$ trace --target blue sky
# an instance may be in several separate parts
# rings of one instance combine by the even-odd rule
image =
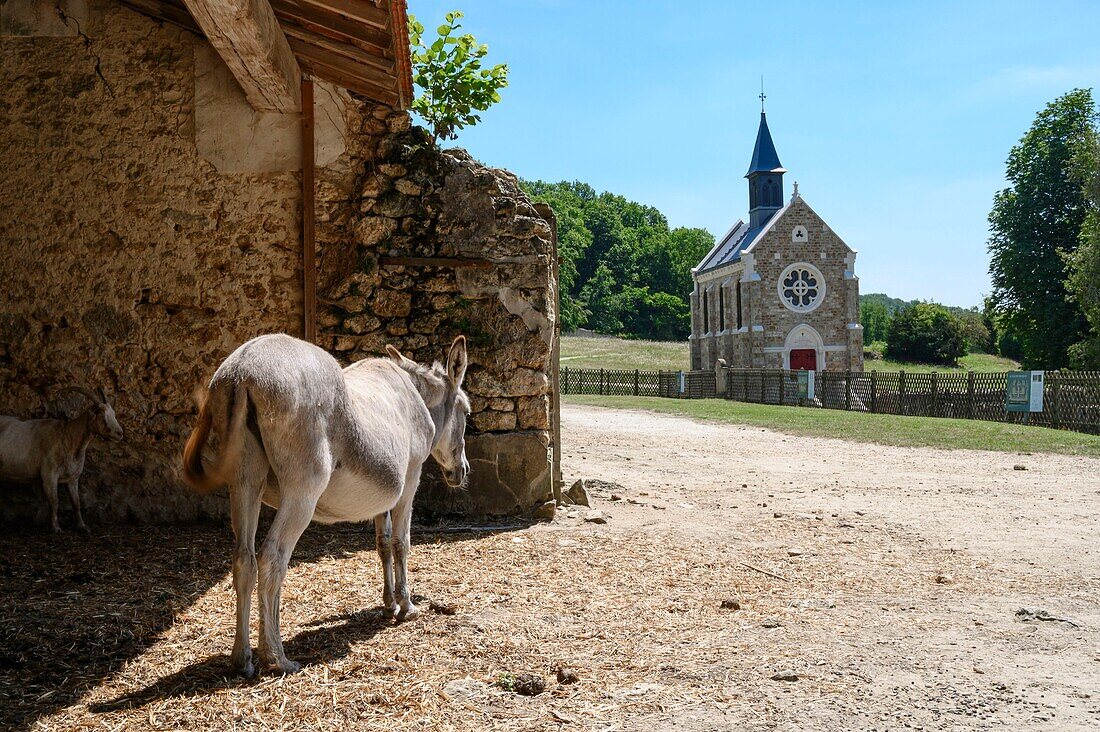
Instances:
[[[970,306],[989,290],[986,220],[994,193],[1003,186],[1005,157],[1046,102],[1075,87],[1100,87],[1100,2],[706,2],[586,0],[409,0],[409,9],[431,30],[451,8],[465,11],[464,27],[490,46],[490,60],[510,64],[510,85],[479,126],[463,131],[456,142],[483,161],[532,179],[579,180],[661,209],[672,226],[699,226],[719,235],[747,212],[746,172],[758,124],[760,74],[764,74],[769,125],[786,174],[786,195],[796,179],[803,196],[860,255],[857,265],[863,291]]]

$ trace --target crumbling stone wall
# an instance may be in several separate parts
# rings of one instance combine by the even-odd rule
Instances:
[[[421,505],[436,511],[503,513],[525,510],[551,496],[550,372],[555,325],[552,211],[532,204],[519,188],[517,178],[506,171],[484,168],[461,149],[439,152],[422,129],[411,127],[408,116],[381,106],[362,105],[349,113],[360,134],[352,137],[349,151],[360,164],[356,170],[330,174],[322,180],[319,243],[322,345],[349,362],[383,352],[386,343],[393,343],[417,361],[437,360],[457,334],[467,335],[471,365],[465,382],[473,405],[466,451],[473,467],[469,490],[453,494],[430,475],[420,495]]]
[[[251,172],[232,170],[235,161],[248,160],[216,138],[216,149],[204,149],[199,106],[218,88],[196,95],[196,60],[211,59],[204,41],[185,31],[155,22],[108,0],[66,0],[65,7],[81,9],[79,32],[0,36],[0,127],[5,135],[0,170],[0,412],[28,417],[59,409],[47,396],[67,383],[107,387],[128,437],[123,444],[92,443],[82,485],[86,515],[93,520],[183,520],[226,513],[224,497],[196,497],[178,482],[179,451],[194,420],[191,393],[241,341],[272,330],[301,334],[301,175],[278,161],[297,159],[294,149],[277,151]],[[521,509],[550,493],[547,337],[552,338],[553,292],[546,268],[552,245],[545,216],[533,211],[508,174],[483,168],[458,151],[440,154],[415,136],[406,115],[354,102],[343,110],[346,148],[319,171],[318,251],[324,304],[321,343],[348,361],[376,353],[391,340],[418,359],[438,358],[453,335],[464,331],[472,340],[469,386],[477,409],[469,449],[475,472],[468,494],[438,494],[430,482],[423,493],[435,509],[501,511]],[[398,254],[492,259],[489,269],[390,267],[381,258]],[[6,489],[0,519],[44,515],[43,501],[31,489]],[[256,118],[256,129],[239,129],[245,143],[269,122]]]

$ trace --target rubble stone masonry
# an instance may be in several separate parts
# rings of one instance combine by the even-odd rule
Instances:
[[[128,437],[123,444],[92,443],[82,484],[86,515],[100,520],[176,521],[226,513],[224,496],[201,498],[184,489],[178,478],[179,452],[195,418],[192,394],[235,347],[253,336],[274,331],[302,334],[301,186],[293,118],[249,113],[239,89],[209,78],[210,47],[189,32],[153,21],[108,0],[62,3],[80,22],[38,33],[24,22],[0,28],[0,124],[3,140],[0,174],[0,412],[25,417],[76,409],[76,399],[53,400],[55,388],[71,384],[106,387]],[[468,446],[473,481],[465,492],[446,492],[429,472],[421,493],[424,508],[493,514],[524,510],[551,495],[550,374],[555,327],[552,213],[531,205],[510,173],[484,168],[460,150],[440,152],[402,113],[319,89],[318,136],[328,153],[319,154],[317,220],[321,344],[346,363],[380,353],[391,342],[417,360],[440,359],[455,334],[469,337],[471,364],[467,383],[474,409]],[[37,490],[5,486],[0,518],[19,519],[45,511]],[[463,260],[442,266],[387,264],[389,257]]]

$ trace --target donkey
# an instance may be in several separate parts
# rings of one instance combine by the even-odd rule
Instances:
[[[279,626],[281,589],[293,549],[310,520],[326,523],[373,520],[383,571],[383,603],[386,613],[399,620],[414,620],[420,613],[412,601],[406,578],[412,503],[424,463],[430,455],[439,463],[448,486],[463,486],[469,473],[464,437],[470,402],[461,387],[468,364],[465,337],[455,338],[444,365],[421,366],[387,345],[388,358],[366,359],[341,370],[336,360],[321,348],[283,334],[263,335],[240,346],[218,368],[201,403],[198,421],[184,448],[183,475],[192,487],[203,494],[228,483],[234,536],[233,578],[236,595],[236,636],[230,661],[246,678],[255,674],[250,643],[250,606],[257,575],[255,539],[261,502],[278,509],[259,554],[259,665],[286,673],[298,671],[301,665],[285,657]],[[219,450],[210,465],[200,455],[212,429],[220,436]]]

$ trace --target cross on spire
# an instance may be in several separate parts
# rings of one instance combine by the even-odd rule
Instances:
[[[761,112],[764,113],[764,101],[766,98],[764,91],[764,86],[763,77],[761,74],[761,92],[759,96],[761,103]]]

